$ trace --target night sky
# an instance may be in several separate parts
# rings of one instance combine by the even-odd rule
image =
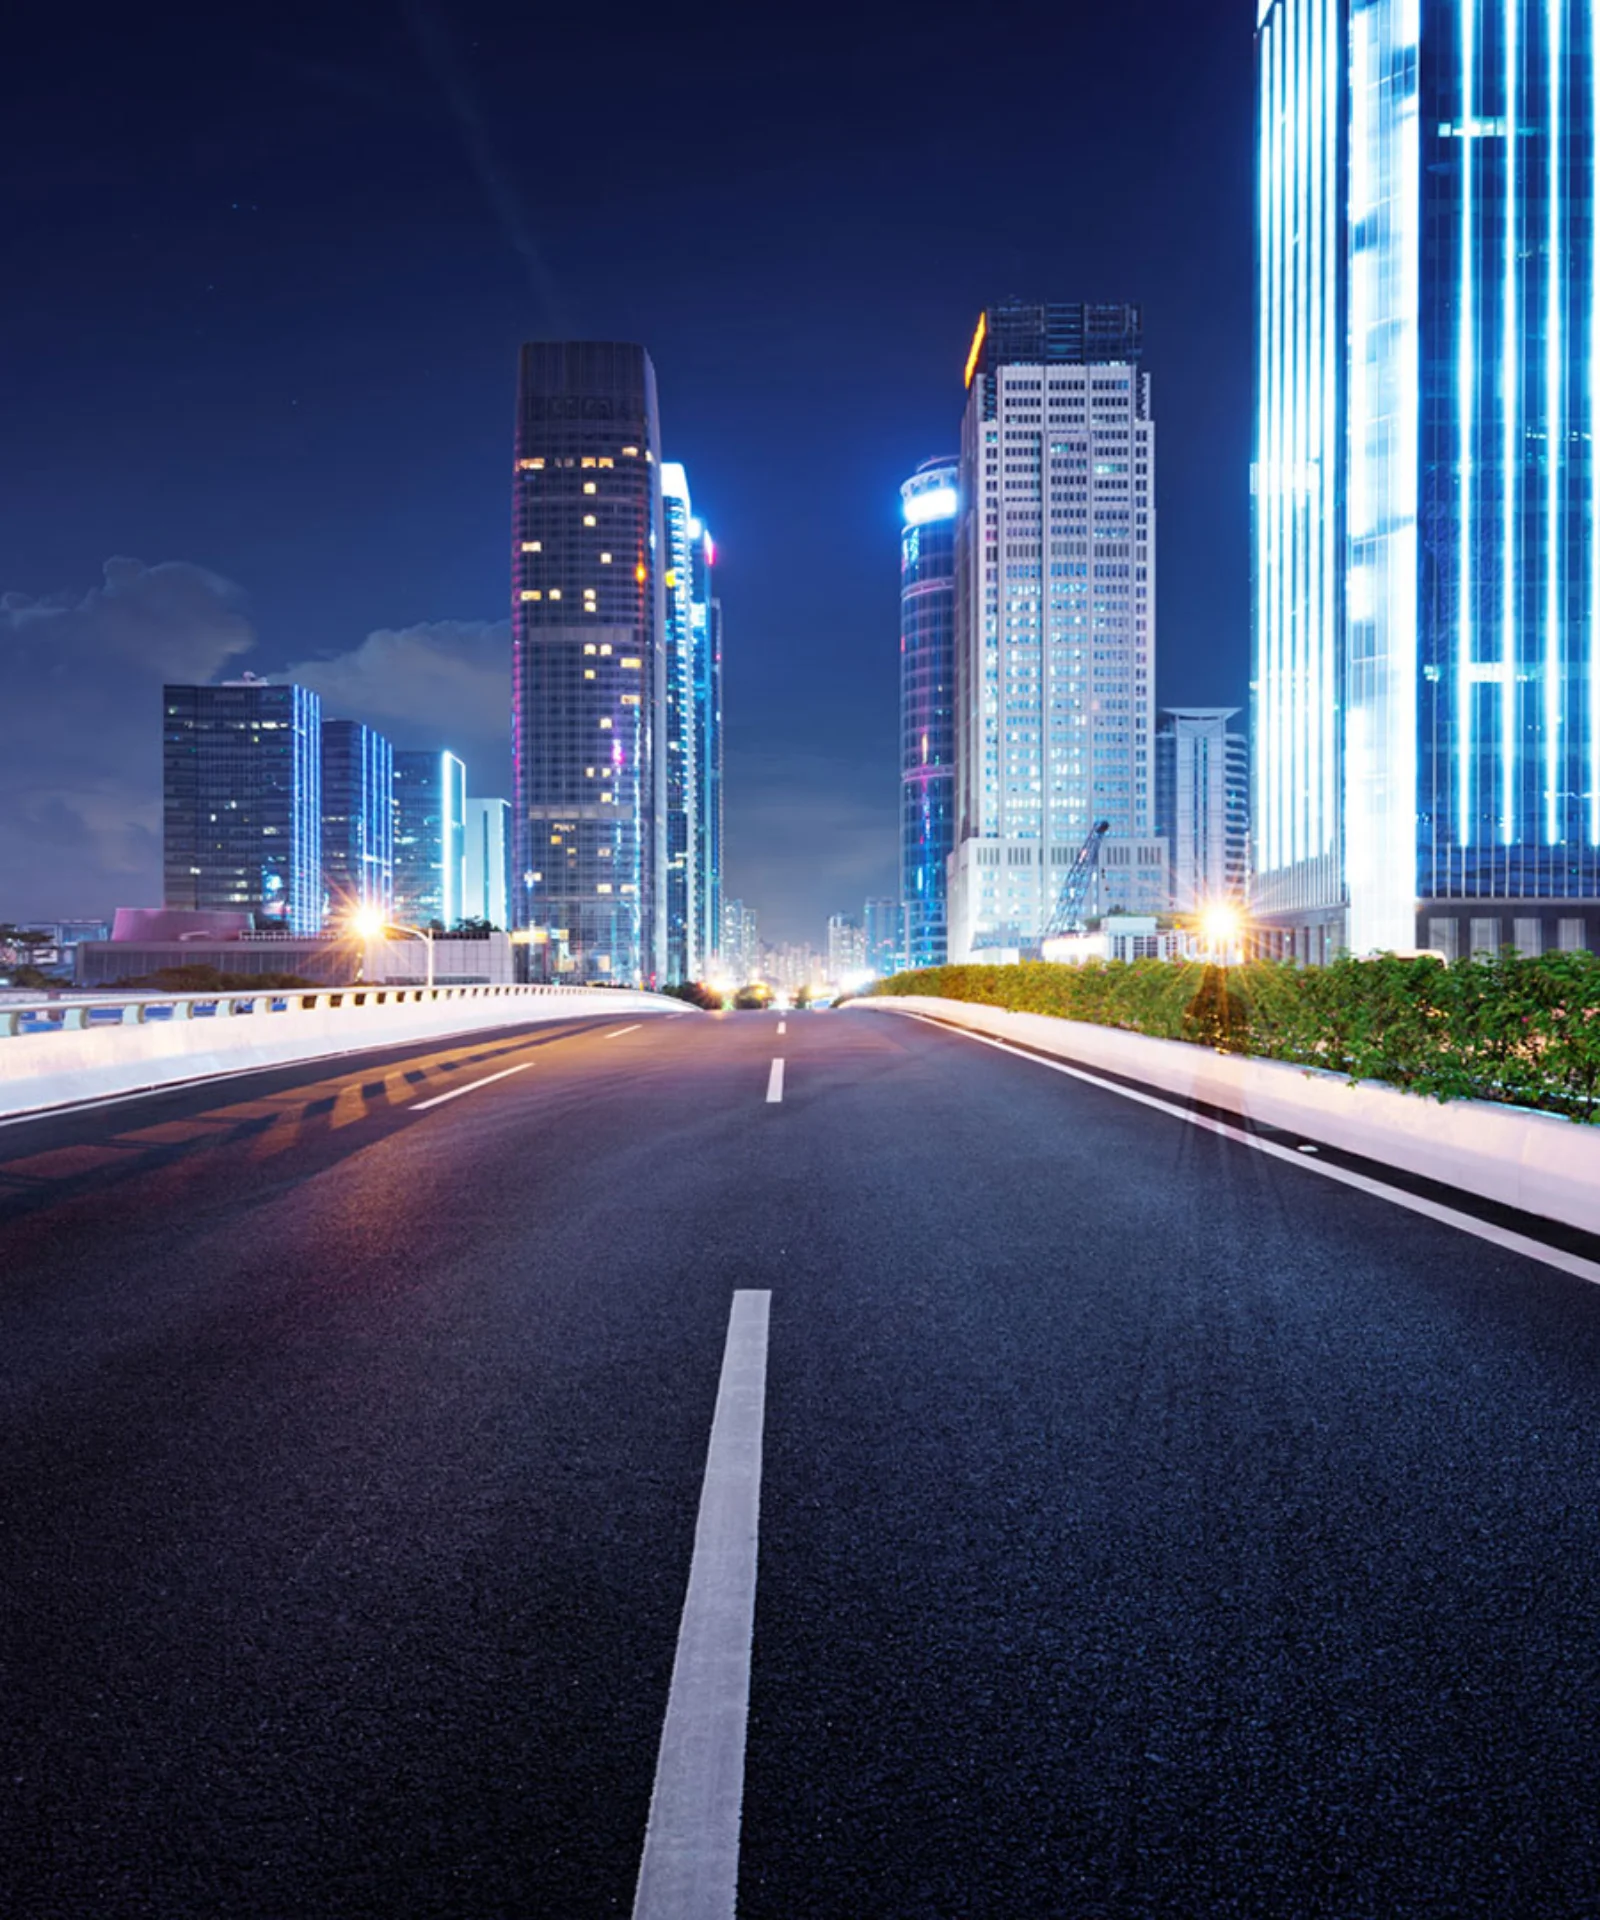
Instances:
[[[1146,0],[1030,6],[650,6],[451,0],[151,8],[32,8],[5,31],[4,275],[0,325],[0,919],[56,918],[160,898],[159,683],[288,671],[323,691],[326,711],[379,723],[401,746],[454,745],[476,793],[509,793],[509,501],[516,349],[522,338],[577,336],[641,340],[658,369],[665,457],[682,461],[719,549],[726,656],[728,891],[760,909],[765,938],[821,941],[825,916],[897,890],[898,482],[958,442],[962,365],[977,310],[997,297],[1142,301],[1157,426],[1160,701],[1244,704],[1248,666],[1252,0]]]

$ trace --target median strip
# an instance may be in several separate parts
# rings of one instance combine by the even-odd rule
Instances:
[[[534,1063],[523,1062],[440,1095],[410,1103],[410,1111],[422,1111],[461,1097],[488,1085],[522,1071]]]
[[[733,1297],[697,1521],[692,1558],[633,1909],[633,1920],[733,1920],[737,1889],[756,1576],[770,1292],[740,1290]]]

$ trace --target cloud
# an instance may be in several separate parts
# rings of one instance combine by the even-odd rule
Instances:
[[[374,630],[356,649],[332,657],[295,662],[271,677],[306,685],[321,694],[325,716],[366,720],[402,747],[449,747],[466,761],[469,792],[500,795],[508,791],[510,745],[510,627],[503,621],[427,621],[403,628]]]
[[[255,635],[236,585],[200,566],[177,561],[148,566],[135,558],[117,557],[105,562],[103,584],[81,595],[0,593],[0,918],[45,918],[106,912],[115,905],[160,899],[160,689],[163,682],[208,682],[254,645]]]

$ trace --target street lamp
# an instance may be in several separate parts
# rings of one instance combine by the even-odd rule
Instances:
[[[1201,915],[1200,924],[1211,958],[1225,965],[1229,964],[1244,929],[1244,916],[1237,906],[1225,901],[1217,901],[1206,907]]]
[[[432,989],[435,982],[433,932],[406,924],[389,921],[379,909],[372,907],[361,907],[351,914],[349,922],[352,931],[365,941],[382,938],[391,932],[423,940],[426,950],[426,987]]]

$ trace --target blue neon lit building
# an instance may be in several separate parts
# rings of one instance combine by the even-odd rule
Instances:
[[[464,764],[453,752],[431,750],[396,750],[393,755],[394,826],[393,881],[394,914],[397,922],[420,928],[436,925],[450,931],[462,920],[466,895],[466,804]]]
[[[1600,261],[1594,235],[1600,143],[1595,111],[1596,9],[1556,0],[1261,0],[1258,22],[1257,443],[1255,453],[1255,915],[1302,957],[1424,945],[1452,955],[1497,948],[1600,947],[1600,492],[1593,452],[1600,379]]]
[[[691,635],[693,646],[693,692],[695,723],[696,811],[691,847],[693,891],[691,925],[699,978],[714,970],[722,945],[723,773],[722,603],[713,590],[715,545],[702,520],[691,521]]]
[[[902,486],[900,669],[901,711],[901,864],[905,963],[912,968],[943,964],[947,957],[947,861],[954,843],[956,590],[955,583],[955,535],[959,493],[959,461],[955,457],[927,461]]]
[[[163,688],[163,834],[164,904],[171,909],[249,911],[263,927],[307,936],[320,931],[323,915],[320,696],[302,686],[270,684],[253,676],[215,686],[168,685]]]
[[[388,918],[393,912],[394,761],[391,741],[368,725],[350,720],[324,720],[322,727],[322,870],[327,915],[336,920],[354,908],[375,909]]]

